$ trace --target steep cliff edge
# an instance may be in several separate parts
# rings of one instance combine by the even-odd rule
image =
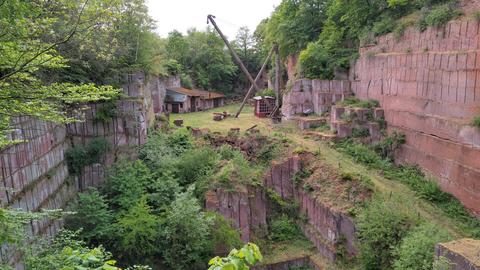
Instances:
[[[437,178],[443,190],[450,192],[477,215],[480,215],[480,150],[480,130],[469,125],[474,117],[480,115],[480,22],[466,17],[448,23],[442,28],[428,28],[424,33],[410,27],[400,39],[396,40],[393,34],[379,37],[376,45],[360,48],[360,58],[355,62],[350,71],[351,87],[356,96],[363,99],[377,99],[385,111],[385,117],[390,130],[398,130],[406,134],[406,143],[398,153],[397,161],[417,164]]]

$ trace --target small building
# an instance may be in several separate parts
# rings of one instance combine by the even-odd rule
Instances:
[[[254,100],[254,114],[258,117],[262,118],[267,117],[271,114],[275,106],[275,98],[273,97],[268,96],[260,97],[262,96],[257,96],[253,98]]]
[[[223,94],[201,90],[182,88],[181,86],[176,88],[167,88],[165,102],[167,111],[173,113],[184,113],[200,111],[207,110],[213,108],[224,106],[224,101],[225,97]]]

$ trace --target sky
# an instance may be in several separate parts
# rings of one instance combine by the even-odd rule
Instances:
[[[258,24],[264,19],[270,16],[275,6],[279,5],[282,0],[147,0],[150,14],[157,22],[158,27],[157,31],[162,37],[166,37],[170,31],[177,30],[186,34],[188,29],[193,27],[203,31],[207,25],[207,15],[211,14],[216,16],[216,21],[221,30],[230,39],[235,38],[238,29],[243,26],[248,26],[253,33]]]

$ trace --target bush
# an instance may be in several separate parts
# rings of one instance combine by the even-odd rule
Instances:
[[[101,244],[106,245],[111,241],[114,230],[113,226],[114,222],[114,215],[110,210],[105,198],[95,188],[91,188],[85,193],[78,193],[78,200],[74,203],[73,208],[76,213],[66,218],[66,228],[76,231],[81,229],[79,236],[91,246],[97,246]]]
[[[221,215],[217,213],[211,212],[206,213],[206,217],[213,220],[213,224],[210,229],[211,241],[212,245],[212,249],[214,253],[224,253],[234,248],[239,248],[244,244],[240,237],[240,232],[232,227],[232,221],[226,219]]]
[[[181,189],[176,178],[175,179],[171,172],[167,171],[162,174],[158,176],[150,183],[146,186],[147,198],[148,202],[153,208],[154,212],[159,214],[163,212],[175,198],[178,193],[181,192]]]
[[[174,168],[177,161],[176,157],[171,148],[167,143],[168,135],[164,133],[156,132],[149,136],[145,144],[140,148],[139,153],[139,158],[155,173],[159,175],[166,171],[172,170]]]
[[[138,160],[134,162],[131,162],[127,160],[121,160],[113,165],[102,189],[103,193],[106,194],[107,200],[114,209],[119,210],[127,210],[137,204],[140,199],[145,193],[146,187],[150,184],[154,182],[154,177],[150,170],[142,161]]]
[[[83,168],[86,166],[99,162],[103,154],[109,150],[110,146],[109,142],[104,138],[96,138],[89,143],[85,146],[76,146],[67,150],[65,154],[65,157],[69,171],[72,175],[80,175]]]
[[[192,194],[191,189],[188,192],[179,194],[167,212],[160,228],[161,238],[161,244],[160,248],[165,262],[169,269],[179,270],[190,269],[205,269],[209,249],[211,242],[210,228],[213,223],[212,219],[204,215],[198,202]]]
[[[450,6],[446,5],[436,7],[427,13],[424,20],[426,25],[428,26],[435,27],[439,27],[443,26],[450,20],[460,15],[458,10],[452,9]]]
[[[396,23],[394,19],[390,17],[386,17],[388,18],[385,18],[380,21],[374,23],[372,28],[372,32],[377,36],[383,35],[391,32],[394,28]]]
[[[266,89],[265,89],[255,94],[257,95],[254,96],[259,96],[263,97],[265,96],[276,97],[276,93],[275,92],[273,89],[268,88]]]
[[[138,202],[129,209],[118,221],[118,227],[117,236],[119,239],[117,247],[128,260],[137,262],[143,260],[156,254],[159,252],[159,247],[157,243],[159,238],[159,222],[156,216],[152,214],[152,209],[147,203],[146,197],[141,197]]]
[[[186,150],[191,149],[195,146],[194,143],[194,139],[191,134],[187,129],[178,129],[176,130],[172,133],[167,136],[167,140],[166,141],[167,145],[176,156],[179,156],[185,152]]]
[[[358,215],[358,237],[360,244],[360,261],[365,269],[390,269],[396,256],[395,250],[399,245],[410,229],[415,226],[418,221],[416,215],[410,211],[406,202],[402,201],[398,198],[393,198],[393,200],[386,201],[376,198],[367,204],[367,208]]]
[[[250,164],[243,155],[238,155],[233,158],[225,163],[218,173],[216,174],[216,178],[219,184],[225,187],[234,188],[235,184],[248,185],[257,185],[260,175],[260,168],[254,165]]]
[[[480,116],[478,116],[474,118],[471,123],[472,126],[480,129]]]
[[[214,150],[204,147],[206,148],[195,149],[189,150],[182,155],[178,161],[176,168],[176,173],[180,186],[186,187],[189,185],[198,181],[205,180],[206,177],[212,174],[213,169],[217,163],[218,157]]]
[[[382,140],[381,141],[374,144],[373,148],[382,158],[392,160],[394,159],[394,155],[396,151],[401,145],[405,143],[406,139],[405,134],[394,131],[393,133],[387,136]]]
[[[272,220],[270,226],[270,238],[275,241],[287,241],[296,239],[300,237],[304,237],[302,232],[298,226],[293,219],[284,214]]]
[[[397,258],[393,265],[395,270],[417,270],[432,269],[434,258],[435,244],[442,242],[450,241],[451,237],[448,232],[445,231],[438,228],[438,225],[429,223],[424,223],[415,228],[408,233],[402,241],[400,245],[396,248],[395,253]]]

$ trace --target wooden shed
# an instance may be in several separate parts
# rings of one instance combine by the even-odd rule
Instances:
[[[273,97],[268,96],[260,97],[262,96],[257,96],[253,98],[254,100],[254,113],[257,117],[264,118],[269,116],[272,112],[275,106],[275,98]]]

